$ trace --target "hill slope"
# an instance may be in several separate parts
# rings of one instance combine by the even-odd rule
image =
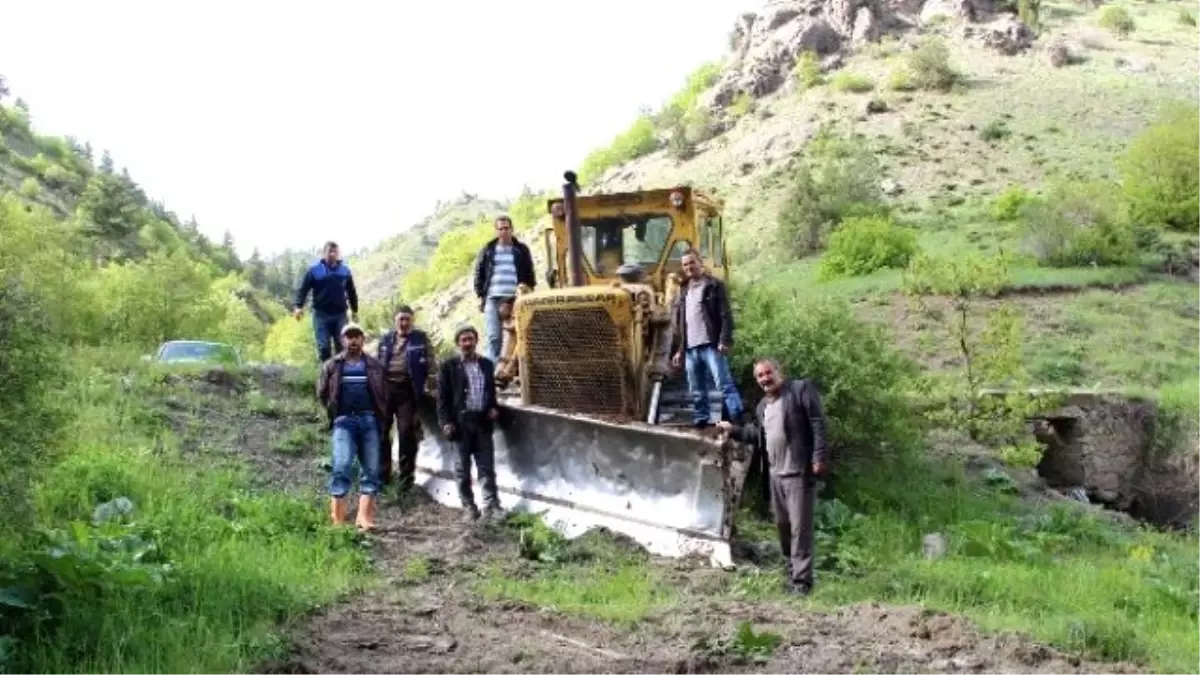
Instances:
[[[1006,253],[1014,261],[1009,285],[1019,292],[1059,291],[1017,304],[1032,336],[1025,353],[1037,380],[1057,384],[1158,387],[1194,375],[1196,359],[1196,236],[1162,228],[1137,235],[1151,242],[1102,260],[1085,251],[1071,260],[1050,260],[1042,253],[1051,225],[1022,215],[1038,197],[1057,189],[1055,201],[1092,201],[1087,191],[1109,192],[1125,148],[1174,102],[1197,103],[1195,8],[1180,3],[1116,4],[1096,11],[1074,3],[1041,3],[1036,37],[1016,18],[985,4],[923,4],[871,5],[870,30],[845,19],[839,3],[774,2],[757,15],[739,18],[725,60],[700,68],[656,114],[640,118],[622,135],[580,162],[586,191],[609,191],[689,183],[723,196],[736,282],[851,299],[863,316],[886,324],[911,355],[929,364],[954,362],[954,354],[924,345],[904,315],[899,271],[887,269],[832,280],[818,279],[823,250],[848,198],[867,198],[916,237],[918,251],[945,255]],[[416,304],[436,309],[422,320],[441,326],[479,316],[467,282],[446,283]],[[1136,356],[1089,348],[1079,339],[1091,329],[1094,343],[1115,348],[1148,342],[1149,350]],[[824,173],[830,185],[802,184],[803,178]],[[816,241],[800,229],[817,227]],[[1125,320],[1134,311],[1144,320]]]

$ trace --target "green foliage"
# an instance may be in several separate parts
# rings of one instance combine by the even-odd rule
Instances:
[[[799,157],[790,177],[791,185],[778,216],[778,235],[782,250],[793,256],[807,255],[821,250],[828,234],[846,217],[886,214],[880,184],[881,170],[878,157],[859,139],[834,136],[824,129],[811,141],[803,157]]]
[[[687,159],[694,151],[694,145],[711,136],[711,124],[706,117],[696,117],[698,97],[713,85],[720,73],[721,63],[706,63],[689,75],[680,91],[672,95],[657,114],[641,114],[630,128],[615,138],[608,146],[594,150],[585,157],[578,170],[579,181],[584,184],[594,182],[611,168],[653,152],[661,147],[658,131],[666,131],[668,136],[667,144],[673,156],[679,159]]]
[[[874,216],[847,219],[831,234],[820,264],[819,279],[826,280],[842,277],[866,275],[881,269],[905,267],[918,250],[916,233],[910,229],[897,226],[889,217]]]
[[[592,151],[583,160],[578,171],[578,175],[580,183],[590,183],[602,177],[605,172],[614,167],[650,153],[659,148],[654,120],[648,115],[641,115],[634,122],[630,128],[615,137],[609,146]]]
[[[979,135],[981,139],[988,142],[1002,140],[1010,136],[1012,132],[1007,125],[1007,121],[1003,119],[997,119],[989,122],[980,130]]]
[[[752,663],[761,665],[768,663],[776,650],[782,642],[782,636],[769,631],[755,632],[749,620],[739,623],[738,631],[730,638],[711,639],[707,637],[699,639],[692,647],[692,651],[706,657],[714,657],[733,656],[732,662],[738,665]]]
[[[1121,158],[1122,185],[1134,222],[1140,225],[1166,227],[1185,232],[1196,232],[1200,224],[1200,122],[1200,109],[1194,103],[1169,107],[1158,121],[1136,137]]]
[[[1035,466],[1041,455],[1026,431],[1025,420],[1045,402],[1028,394],[1029,381],[1022,358],[1023,332],[1019,310],[1004,303],[986,312],[982,329],[976,330],[973,325],[974,316],[982,312],[980,300],[997,294],[1008,285],[1010,274],[1007,260],[1003,256],[987,257],[973,253],[950,257],[916,256],[905,273],[904,290],[915,302],[916,309],[941,325],[943,338],[957,353],[962,368],[958,376],[950,379],[929,378],[922,386],[932,406],[926,413],[933,423],[966,432],[973,440],[1002,447],[1010,460],[1017,459],[1023,464]],[[1000,393],[987,393],[985,387],[1001,387]],[[948,301],[948,308],[941,301],[941,297]]]
[[[802,50],[791,72],[798,91],[804,91],[818,87],[824,84],[825,80],[821,70],[819,60],[816,54],[809,50]]]
[[[37,180],[33,178],[24,178],[20,185],[19,191],[21,195],[27,198],[35,198],[39,196],[41,192],[41,187]]]
[[[467,273],[471,271],[481,248],[495,236],[494,224],[491,219],[478,221],[474,226],[452,230],[443,235],[429,260],[427,266],[411,270],[404,278],[402,284],[402,297],[410,300],[444,289]]]
[[[912,83],[916,88],[931,91],[948,91],[963,80],[963,75],[951,64],[949,48],[941,38],[929,37],[922,40],[916,49],[909,54],[907,66]]]
[[[162,397],[186,397],[191,392],[160,383],[146,370],[100,370],[88,363],[92,355],[79,353],[69,369],[77,374],[61,393],[77,405],[75,429],[63,460],[36,482],[36,504],[44,535],[28,535],[20,556],[9,556],[0,566],[0,639],[16,647],[7,668],[16,672],[150,672],[196,670],[211,672],[246,671],[282,649],[275,627],[293,621],[357,585],[367,562],[352,533],[330,529],[324,509],[314,503],[273,492],[252,491],[248,473],[218,466],[196,471],[196,455],[181,457],[153,407]]]
[[[304,365],[315,361],[316,357],[314,335],[311,321],[286,319],[273,323],[269,328],[264,342],[263,357],[268,362],[292,365]]]
[[[1092,265],[1122,265],[1131,262],[1137,254],[1137,238],[1124,211],[1117,186],[1104,182],[1086,183],[1060,183],[1053,185],[1044,198],[1027,200],[1021,211],[1025,247],[1040,263],[1054,267],[1074,267]]]
[[[1183,25],[1193,27],[1197,25],[1197,15],[1190,9],[1182,6],[1177,9],[1177,22]]]
[[[1098,18],[1099,25],[1119,36],[1124,37],[1136,30],[1136,24],[1134,19],[1127,9],[1118,5],[1105,5],[1100,11]]]
[[[1024,207],[1031,200],[1031,195],[1024,187],[1015,185],[1007,188],[994,200],[991,210],[991,217],[995,220],[1001,222],[1013,222],[1019,218]]]
[[[839,72],[834,77],[831,84],[834,89],[839,92],[864,93],[873,90],[875,85],[872,79],[863,75],[847,72]]]
[[[811,378],[820,390],[829,424],[830,441],[836,452],[847,451],[852,454],[870,456],[906,448],[913,438],[912,418],[903,398],[916,371],[915,365],[897,353],[890,337],[881,327],[859,321],[844,300],[794,297],[768,288],[757,287],[750,289],[737,288],[735,313],[739,317],[738,344],[730,363],[744,393],[759,391],[753,380],[753,358],[764,356],[778,359],[787,378]]]
[[[24,502],[33,471],[52,459],[54,443],[64,421],[56,384],[63,376],[60,347],[53,339],[53,333],[44,317],[46,299],[35,286],[29,286],[10,266],[0,266],[0,371],[0,440],[0,508],[7,515],[0,527],[0,540],[14,535],[14,528],[28,524],[31,513]]]
[[[1195,378],[1181,381],[1162,388],[1156,398],[1156,416],[1154,422],[1154,432],[1151,445],[1153,451],[1161,455],[1177,452],[1182,453],[1195,453],[1196,440],[1200,434],[1200,381]]]
[[[729,114],[735,120],[744,117],[753,111],[754,107],[754,100],[748,92],[742,91],[734,99],[729,108]]]
[[[918,90],[912,74],[908,70],[902,69],[897,69],[890,73],[887,86],[889,90],[907,92]]]
[[[1035,32],[1039,32],[1042,26],[1040,11],[1041,7],[1041,0],[1017,0],[1018,18]]]

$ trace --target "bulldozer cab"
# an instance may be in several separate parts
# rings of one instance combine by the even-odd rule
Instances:
[[[709,272],[715,277],[728,280],[728,273],[720,201],[687,187],[674,188],[576,197],[575,206],[579,221],[580,245],[583,261],[584,285],[608,285],[618,278],[617,271],[623,265],[635,265],[641,270],[643,279],[660,294],[665,292],[669,275],[682,273],[681,260],[684,252],[693,247],[699,251]],[[543,234],[550,268],[547,275],[551,288],[564,287],[568,258],[565,210],[562,198],[548,201],[548,209],[552,217]]]

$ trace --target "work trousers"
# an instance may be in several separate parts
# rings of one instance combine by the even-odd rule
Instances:
[[[398,452],[398,458],[396,470],[399,487],[405,490],[414,484],[415,463],[419,438],[418,401],[411,381],[395,382],[389,380],[387,384],[388,390],[388,401],[380,439],[381,469],[381,479],[385,485],[390,483],[393,470],[392,445],[390,438],[393,427],[396,432]]]
[[[814,516],[816,485],[815,481],[802,475],[780,476],[772,474],[770,478],[771,501],[782,553],[787,563],[788,580],[793,585],[812,588],[814,571]]]
[[[347,322],[345,310],[340,313],[328,313],[313,309],[312,320],[315,340],[319,362],[323,363],[340,351],[341,331]]]
[[[456,444],[457,450],[455,473],[460,499],[465,509],[476,509],[472,486],[471,467],[475,464],[482,490],[485,506],[500,508],[494,464],[494,447],[491,426],[483,413],[468,413],[464,414],[460,425],[460,437]]]
[[[374,414],[369,412],[360,412],[341,416],[335,419],[332,431],[332,465],[328,488],[332,497],[343,498],[352,486],[354,459],[359,461],[359,492],[363,495],[375,495],[378,491],[379,485],[378,444],[378,422]]]

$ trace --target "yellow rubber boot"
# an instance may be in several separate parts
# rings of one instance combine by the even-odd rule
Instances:
[[[375,516],[376,500],[374,495],[360,495],[358,507],[358,512],[356,520],[356,525],[359,529],[369,531],[375,528],[374,520]]]

